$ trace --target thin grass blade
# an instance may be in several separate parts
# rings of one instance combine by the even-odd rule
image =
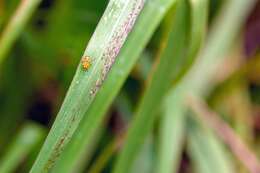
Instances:
[[[40,4],[41,0],[21,0],[21,1],[15,13],[12,17],[10,21],[4,30],[0,38],[0,64],[3,62],[10,50],[12,46],[21,33],[28,22],[30,18],[34,12],[37,8],[38,5]]]
[[[225,144],[229,146],[229,147],[233,153],[244,165],[248,170],[251,173],[256,173],[260,172],[260,163],[256,156],[254,154],[246,145],[241,139],[232,129],[232,128],[221,119],[218,114],[208,108],[207,104],[198,98],[192,98],[194,97],[190,98],[190,104],[189,104],[192,110],[197,117],[194,117],[200,120],[201,120],[202,124],[209,128],[211,128],[219,138],[221,138]]]
[[[3,156],[0,163],[0,172],[3,173],[9,173],[14,172],[17,168],[24,160],[34,149],[37,145],[38,144],[43,140],[46,134],[45,130],[41,127],[35,124],[31,123],[27,123],[15,137],[13,141],[10,145],[6,152]]]
[[[156,118],[156,114],[165,95],[170,88],[174,80],[177,76],[181,69],[181,65],[184,61],[185,51],[187,43],[188,29],[188,22],[189,18],[188,11],[188,4],[186,0],[181,0],[177,2],[176,9],[176,14],[175,9],[169,18],[171,22],[169,26],[169,32],[166,38],[165,44],[160,55],[157,60],[156,65],[157,65],[151,77],[141,101],[141,102],[136,112],[132,123],[129,128],[125,143],[117,161],[114,169],[114,173],[128,172],[138,153],[143,144],[144,140],[151,130],[153,126],[153,123]]]
[[[185,116],[182,115],[183,107],[178,101],[178,97],[174,96],[175,97],[169,97],[167,98],[163,107],[163,116],[161,121],[160,140],[159,151],[159,155],[157,169],[157,173],[168,173],[177,172],[179,167],[180,155],[181,155],[183,139],[185,134]],[[189,67],[194,60],[200,48],[203,39],[205,35],[205,31],[207,26],[208,0],[198,0],[196,1],[190,0],[189,3],[191,11],[190,18],[190,27],[191,25],[190,34],[189,52],[187,55],[185,66],[183,70],[184,71]]]
[[[224,148],[224,147],[214,135],[209,132],[209,129],[203,129],[200,124],[193,120],[191,120],[188,130],[188,150],[195,168],[198,172],[203,173],[234,173],[234,169],[232,166],[231,159],[228,155],[227,151]]]
[[[220,64],[220,60],[224,53],[230,45],[240,27],[253,4],[255,1],[242,1],[228,1],[226,5],[221,14],[224,15],[219,17],[216,24],[214,25],[213,30],[210,34],[209,39],[205,48],[202,52],[199,59],[195,63],[190,70],[186,76],[171,90],[167,99],[171,100],[172,105],[171,106],[175,109],[173,113],[179,114],[178,117],[185,116],[186,112],[186,107],[185,102],[187,94],[194,94],[205,95],[212,85],[211,80],[215,71],[214,70],[214,66]],[[223,171],[229,172],[230,165],[224,165],[228,163],[220,162],[220,167],[223,167]],[[220,154],[216,153],[216,157],[220,157],[219,160],[226,160],[224,154]],[[207,142],[207,136],[202,140]],[[215,158],[214,151],[209,155],[214,155]],[[239,14],[235,13],[240,10]],[[229,24],[231,20],[233,23]],[[210,141],[210,137],[208,140]],[[197,146],[196,144],[193,145]]]

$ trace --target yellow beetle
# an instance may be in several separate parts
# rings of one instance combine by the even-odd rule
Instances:
[[[84,56],[81,61],[82,66],[84,70],[88,70],[90,68],[91,64],[91,60],[89,56]]]

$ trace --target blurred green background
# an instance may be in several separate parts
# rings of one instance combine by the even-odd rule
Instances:
[[[8,159],[13,160],[9,163],[15,163],[17,158],[17,165],[11,170],[2,172],[29,172],[32,165],[50,128],[53,123],[68,89],[85,48],[95,29],[108,3],[108,0],[42,0],[9,52],[0,67],[0,153],[1,163]],[[258,2],[250,13],[235,43],[230,49],[228,55],[232,58],[219,71],[216,78],[219,83],[209,95],[207,101],[212,109],[217,112],[242,140],[253,152],[256,157],[260,156],[260,56],[259,52],[260,38],[260,3]],[[143,52],[138,62],[127,79],[110,108],[100,131],[100,137],[93,151],[89,164],[84,166],[87,173],[89,168],[95,164],[100,155],[109,155],[107,161],[104,165],[103,172],[110,172],[115,161],[116,154],[120,147],[123,134],[127,128],[139,100],[142,95],[153,66],[157,54],[160,49],[167,25],[164,19]],[[152,172],[152,167],[156,158],[158,139],[159,119],[146,142],[142,154],[133,169],[137,173]],[[21,1],[19,0],[0,0],[0,37]],[[178,173],[188,173],[197,172],[192,163],[186,141],[184,141]],[[210,27],[224,0],[211,0],[209,4],[209,12],[208,27]],[[236,172],[249,172],[235,156],[230,157],[234,163]],[[20,157],[7,158],[12,152]],[[227,154],[231,155],[229,149]]]

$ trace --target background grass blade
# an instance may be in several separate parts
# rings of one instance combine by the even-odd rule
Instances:
[[[177,86],[176,88],[173,88],[169,95],[169,99],[172,98],[171,102],[179,104],[173,104],[177,110],[177,113],[180,113],[179,117],[185,115],[185,108],[184,103],[186,98],[185,96],[188,92],[198,94],[206,94],[207,89],[210,87],[209,82],[215,69],[211,66],[219,65],[221,61],[220,60],[224,53],[231,44],[237,30],[243,21],[250,8],[254,1],[247,1],[247,3],[244,1],[231,1],[226,4],[224,9],[225,11],[220,14],[225,14],[220,17],[209,37],[208,43],[206,47],[203,51],[198,63],[195,64],[189,72],[187,76],[184,77]],[[217,143],[212,140],[212,137],[205,135],[199,135],[204,139],[199,139],[198,135],[194,137],[189,135],[188,137],[191,142],[191,152],[196,152],[191,154],[197,158],[194,159],[200,161],[196,164],[201,166],[199,172],[211,172],[214,168],[217,172],[229,172],[233,171],[228,167],[232,163],[226,164],[228,163],[222,160],[227,160],[225,155],[223,151],[219,148]],[[208,164],[212,165],[207,168],[207,163],[205,166],[205,162],[210,160],[214,158],[214,162]],[[243,12],[238,15],[234,15],[235,11],[240,10],[241,12],[243,7]],[[228,21],[233,21],[233,26],[228,26]],[[204,147],[208,154],[203,154]],[[209,156],[212,156],[212,158],[203,160]],[[214,167],[215,161],[217,166],[216,169]],[[230,34],[228,38],[226,32]],[[222,50],[221,54],[218,52]]]
[[[192,88],[192,92],[199,93],[206,93],[207,87],[208,89],[215,83],[211,79],[219,66],[223,60],[224,56],[234,39],[251,8],[256,0],[242,1],[236,1],[232,0],[226,2],[220,14],[211,29],[211,33],[207,40],[205,48],[201,52],[200,56],[184,79],[182,84],[184,88],[188,86]],[[187,88],[183,90],[189,91],[191,89]],[[241,13],[237,13],[238,10]]]
[[[170,97],[166,99],[163,109],[164,108],[161,124],[159,152],[158,165],[157,172],[164,173],[170,173],[178,171],[181,152],[183,148],[182,149],[182,144],[184,136],[185,126],[185,117],[181,113],[183,108],[178,101],[178,98],[173,97],[173,98]],[[189,67],[194,60],[198,52],[205,34],[205,32],[207,25],[207,10],[208,4],[207,0],[200,0],[196,1],[190,0],[189,3],[191,11],[190,18],[190,22],[191,30],[190,28],[189,48],[184,69],[183,72]]]
[[[1,159],[0,166],[0,172],[3,173],[9,173],[14,172],[23,161],[34,149],[42,140],[45,136],[46,134],[44,129],[33,123],[27,123],[15,137],[9,147],[6,151]]]
[[[254,1],[247,2],[240,0],[242,1],[231,1],[227,3],[222,14],[226,17],[220,16],[214,28],[209,37],[208,43],[200,56],[199,63],[196,62],[188,73],[170,92],[168,97],[172,104],[171,106],[176,109],[173,113],[181,114],[179,115],[174,115],[179,117],[184,116],[186,112],[185,99],[186,99],[185,95],[188,93],[199,94],[206,94],[207,89],[210,87],[209,82],[212,77],[214,71],[212,67],[220,62],[219,61],[221,54],[223,58],[223,54],[227,48],[231,43],[239,27],[244,20],[245,17]],[[223,171],[228,172],[230,171],[229,166],[225,166],[226,163],[220,162],[220,168],[223,167]],[[217,160],[225,160],[223,155],[218,153],[214,154],[214,150],[210,155],[214,155],[211,157],[221,157]],[[238,15],[234,15],[236,10],[243,12]],[[228,26],[227,22],[232,21],[234,22],[232,26]],[[206,136],[205,139],[200,139],[205,142],[210,141]],[[196,146],[194,149],[196,152]],[[196,142],[194,145],[197,146]],[[228,33],[231,35],[226,35]],[[210,71],[213,73],[208,73]]]
[[[140,172],[145,173],[149,173],[153,172],[154,168],[154,164],[155,160],[154,161],[153,157],[155,153],[154,152],[154,141],[153,143],[154,138],[150,135],[148,135],[148,136],[145,140],[144,144],[140,150],[139,155],[138,153],[137,158],[133,164],[133,165],[130,171],[128,172],[133,173]]]
[[[234,173],[234,170],[230,161],[230,157],[228,157],[228,154],[221,143],[209,132],[209,129],[205,129],[201,128],[199,124],[196,121],[192,120],[189,124],[188,133],[188,146],[189,152],[191,155],[192,162],[195,164],[193,164],[199,173]]]
[[[199,51],[206,35],[208,20],[208,11],[209,1],[207,0],[189,0],[190,12],[190,28],[191,28],[189,32],[189,49],[187,55],[185,59],[184,68],[183,66],[181,77],[188,70],[196,58]]]
[[[0,38],[0,64],[2,63],[5,57],[6,57],[12,46],[23,30],[26,24],[39,4],[40,4],[41,0],[21,0],[20,4],[15,13],[12,17],[10,21],[4,30]]]
[[[172,21],[170,25],[167,38],[165,44],[166,46],[162,48],[162,51],[156,62],[156,66],[148,84],[139,106],[137,110],[132,123],[129,128],[125,143],[114,168],[114,173],[128,172],[131,165],[139,151],[142,146],[144,140],[151,130],[155,119],[157,111],[163,98],[170,87],[173,81],[176,77],[180,71],[180,67],[184,60],[184,52],[186,44],[188,29],[188,22],[189,18],[188,13],[188,5],[187,1],[181,0],[177,2],[176,13],[171,14],[170,21]],[[171,20],[172,16],[174,16],[174,20]]]
[[[119,137],[114,139],[111,143],[107,144],[104,149],[94,163],[89,169],[88,172],[91,173],[98,173],[102,172],[102,171],[106,165],[109,160],[110,159],[111,159],[114,153],[116,153],[118,149],[119,149],[123,139],[123,137],[119,136]]]
[[[242,141],[238,135],[232,130],[232,128],[219,118],[219,115],[209,109],[205,102],[202,101],[198,98],[191,98],[190,100],[190,104],[189,104],[192,110],[202,122],[203,124],[208,125],[208,127],[213,129],[213,130],[224,142],[226,144],[230,147],[231,150],[237,157],[245,166],[249,171],[251,173],[256,173],[260,172],[260,165],[258,160],[255,156],[250,150]]]
[[[67,143],[76,129],[79,123],[91,102],[92,102],[97,92],[105,79],[119,52],[139,13],[142,8],[144,1],[142,0],[133,0],[135,1],[127,0],[111,0],[88,45],[83,56],[88,56],[91,64],[88,70],[84,70],[80,63],[77,69],[76,73],[60,110],[50,132],[36,161],[31,170],[32,173],[37,172],[47,172],[53,166],[60,154],[63,148]]]
[[[133,30],[130,34],[118,57],[118,61],[116,61],[107,78],[90,107],[75,133],[71,141],[65,149],[60,159],[57,164],[53,170],[57,171],[61,171],[68,172],[76,166],[77,161],[81,160],[83,156],[87,153],[91,152],[88,146],[90,145],[94,137],[96,131],[100,126],[103,119],[104,119],[105,113],[122,86],[124,82],[137,60],[142,51],[151,37],[156,28],[159,24],[165,14],[169,9],[175,2],[175,0],[149,0],[146,4]],[[142,32],[144,27],[146,28],[146,32]]]
[[[212,80],[216,71],[216,67],[220,65],[223,60],[224,56],[223,56],[227,49],[231,44],[242,23],[255,1],[254,0],[248,1],[228,1],[225,5],[221,14],[218,18],[210,33],[209,38],[205,47],[202,51],[199,57],[189,71],[173,89],[169,93],[169,97],[175,98],[179,98],[178,102],[184,104],[187,95],[206,95],[208,91],[214,84]],[[235,13],[236,11],[240,11],[240,13]],[[234,21],[231,25],[230,21]]]
[[[186,130],[185,129],[185,122],[186,118],[182,114],[183,109],[182,105],[178,105],[179,103],[177,98],[176,100],[174,95],[174,98],[168,97],[165,101],[163,108],[164,108],[163,115],[160,125],[160,135],[159,152],[157,166],[158,173],[177,172],[178,170],[182,152],[183,148],[183,142],[185,135]]]

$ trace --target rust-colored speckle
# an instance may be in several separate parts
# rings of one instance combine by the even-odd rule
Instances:
[[[70,120],[70,124],[66,130],[64,132],[63,137],[62,135],[55,146],[54,151],[55,152],[53,152],[51,157],[50,158],[47,162],[44,168],[45,171],[49,171],[53,166],[55,163],[57,159],[60,155],[63,149],[67,143],[70,139],[71,137],[69,133],[71,130],[73,123],[75,123],[76,117],[74,114]]]

